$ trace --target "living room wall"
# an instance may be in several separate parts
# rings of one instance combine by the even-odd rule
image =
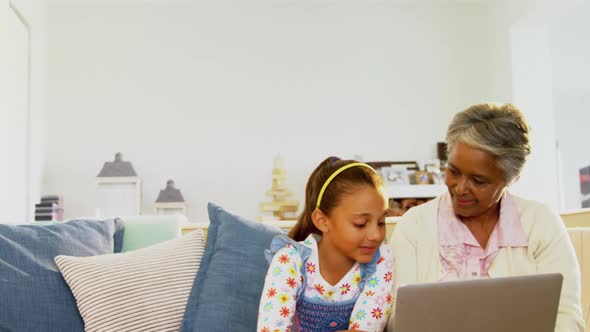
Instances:
[[[0,5],[0,80],[0,151],[2,151],[2,160],[0,166],[3,182],[3,188],[0,194],[1,209],[0,214],[0,223],[23,223],[32,218],[35,204],[39,199],[42,183],[42,172],[45,165],[45,147],[47,135],[47,3],[30,0],[1,0]]]
[[[104,161],[111,160],[119,150],[133,164],[143,181],[143,212],[151,213],[154,200],[169,178],[173,178],[189,204],[189,220],[206,221],[206,202],[212,201],[248,218],[258,217],[258,203],[269,198],[263,195],[269,187],[274,156],[281,155],[285,161],[289,187],[301,203],[307,175],[327,155],[368,160],[425,160],[435,158],[435,142],[443,140],[446,127],[453,114],[470,104],[489,100],[503,102],[511,100],[510,50],[505,35],[508,25],[498,31],[496,17],[486,2],[404,2],[306,1],[223,1],[164,1],[160,2],[110,1],[52,1],[49,8],[49,79],[50,87],[49,150],[44,179],[44,192],[64,195],[66,217],[95,215],[95,178]]]
[[[496,7],[498,20],[509,16],[510,26],[512,82],[513,101],[524,110],[531,125],[533,146],[532,154],[522,177],[512,189],[529,197],[540,200],[561,211],[568,211],[581,208],[580,197],[579,168],[590,165],[590,154],[583,144],[587,139],[585,123],[590,119],[590,90],[586,78],[590,72],[590,65],[587,60],[590,54],[590,2],[577,0],[532,2],[520,1],[508,2]]]
[[[560,174],[562,175],[563,203],[562,207],[566,210],[581,208],[580,192],[579,169],[590,165],[590,150],[586,146],[588,139],[588,125],[590,121],[590,85],[588,81],[590,74],[590,21],[590,2],[577,2],[554,13],[551,35],[554,90],[554,105],[556,116],[556,128],[558,137]]]

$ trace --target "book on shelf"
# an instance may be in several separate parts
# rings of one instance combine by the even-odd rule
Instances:
[[[57,195],[46,195],[41,197],[40,203],[35,204],[35,221],[63,221],[63,201],[61,197]]]
[[[60,202],[61,200],[61,198],[59,196],[55,195],[48,195],[41,197],[41,202]]]
[[[42,202],[34,205],[36,206],[34,207],[39,208],[49,208],[53,207],[53,206],[58,203],[50,202]]]
[[[37,215],[36,213],[35,217],[35,221],[54,221],[53,216],[52,214],[46,215]]]

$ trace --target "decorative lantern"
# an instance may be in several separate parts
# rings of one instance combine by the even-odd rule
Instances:
[[[180,190],[175,188],[175,182],[172,180],[168,180],[165,189],[161,190],[154,204],[155,208],[156,214],[163,215],[171,215],[179,214],[186,215],[187,206]]]
[[[123,160],[121,152],[115,154],[115,160],[111,162],[105,162],[103,167],[97,176],[97,199],[98,203],[97,208],[97,215],[106,217],[132,216],[141,214],[141,182],[131,163]]]

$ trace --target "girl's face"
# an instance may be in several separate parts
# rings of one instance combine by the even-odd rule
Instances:
[[[331,252],[344,256],[350,260],[361,263],[369,263],[384,239],[386,234],[385,219],[388,208],[388,203],[383,189],[378,190],[369,185],[363,185],[353,193],[347,194],[341,198],[340,204],[333,209],[326,221],[326,229],[323,233],[322,240],[328,242],[331,247]]]

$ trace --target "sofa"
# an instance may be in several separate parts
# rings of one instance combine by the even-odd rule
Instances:
[[[0,331],[220,331],[255,331],[259,298],[268,264],[263,253],[273,237],[286,232],[275,227],[248,220],[232,214],[213,204],[209,204],[209,222],[206,245],[203,233],[198,231],[181,236],[181,229],[186,220],[173,216],[151,216],[125,217],[103,220],[81,219],[46,225],[0,225]],[[157,306],[153,307],[153,299],[159,299]]]
[[[174,217],[132,217],[125,221],[119,218],[107,220],[78,219],[63,223],[50,224],[0,225],[0,300],[0,331],[72,331],[83,330],[84,324],[82,318],[77,311],[76,303],[54,260],[59,255],[65,255],[85,257],[122,253],[135,250],[178,237],[181,220]]]
[[[82,331],[167,331],[255,331],[259,301],[267,266],[263,253],[274,236],[285,233],[286,229],[251,221],[230,213],[215,204],[209,204],[208,208],[210,220],[205,237],[198,227],[181,236],[186,220],[172,216],[146,216],[117,218],[109,221],[75,220],[55,225],[29,226],[0,226],[0,331]],[[581,266],[583,279],[583,305],[587,316],[589,308],[590,227],[568,228]],[[6,256],[15,252],[26,252],[25,259],[40,260],[52,276],[30,280],[35,271],[17,274],[21,288],[10,289],[15,282],[7,280],[7,269],[26,269],[17,262],[10,262]],[[167,321],[160,320],[158,325],[146,325],[145,318],[166,317],[168,311],[174,312],[174,325],[166,325]],[[137,292],[144,292],[158,300],[156,311],[146,305],[148,298],[135,296]],[[36,242],[42,253],[33,256],[23,248],[30,242]],[[47,240],[51,235],[60,246],[56,249]],[[21,238],[17,238],[6,229],[15,230]],[[97,303],[104,303],[102,310],[96,310]],[[181,294],[171,301],[169,294]],[[43,261],[40,256],[52,257]]]
[[[590,331],[590,209],[584,209],[560,214],[566,226],[574,247],[580,267],[581,273],[582,299],[582,308],[584,317],[586,324],[586,331]],[[191,231],[197,230],[201,230],[207,233],[207,225],[200,224],[182,228],[185,234]],[[391,235],[395,228],[395,222],[400,218],[393,218],[387,222],[387,238],[390,239]],[[276,223],[272,224],[281,228],[284,232],[288,231],[289,227]],[[285,223],[285,225],[291,225],[294,223]]]
[[[586,331],[590,331],[590,209],[580,209],[561,213],[561,216],[567,228],[574,247],[581,271],[582,301],[582,308],[586,325]]]

